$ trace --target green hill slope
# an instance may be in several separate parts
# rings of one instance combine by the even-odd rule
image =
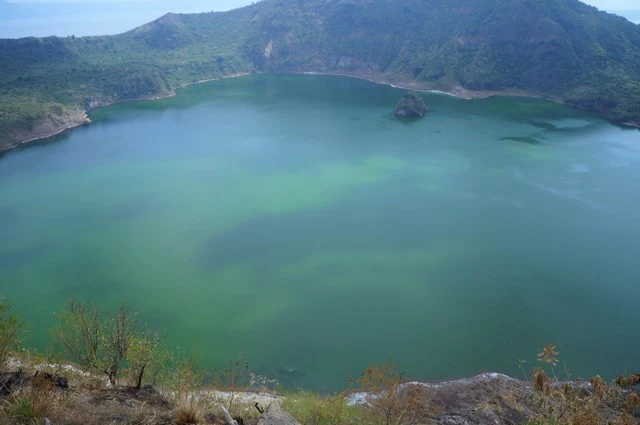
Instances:
[[[445,90],[464,94],[513,93],[547,97],[581,108],[599,111],[612,121],[640,123],[640,27],[620,17],[610,15],[574,0],[337,0],[268,0],[231,12],[184,15],[171,14],[122,35],[100,37],[0,40],[0,150],[79,121],[79,112],[114,102],[170,95],[178,86],[205,79],[246,72],[320,72],[345,74],[404,84],[416,88]]]

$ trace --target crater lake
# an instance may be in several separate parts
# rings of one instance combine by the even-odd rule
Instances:
[[[596,116],[544,100],[500,97],[468,101],[440,94],[423,94],[430,112],[420,121],[399,121],[392,112],[405,91],[347,77],[256,75],[189,86],[170,99],[121,104],[90,112],[93,124],[0,157],[0,292],[31,326],[27,346],[45,350],[52,346],[49,331],[59,310],[73,297],[110,309],[123,301],[162,333],[169,347],[200,354],[205,367],[216,370],[247,352],[251,370],[291,387],[337,390],[372,363],[396,362],[409,378],[436,380],[495,371],[522,377],[518,361],[523,358],[529,371],[544,345],[555,342],[563,365],[574,378],[602,374],[608,378],[640,369],[640,308],[640,131],[616,126]]]

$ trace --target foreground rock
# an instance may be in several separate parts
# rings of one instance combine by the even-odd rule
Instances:
[[[485,425],[489,424],[502,425],[521,424],[531,417],[538,413],[536,405],[536,394],[528,383],[501,374],[487,373],[473,377],[459,380],[436,382],[412,382],[403,385],[402,391],[406,392],[414,388],[419,389],[419,403],[422,407],[422,419],[430,423],[442,425]],[[369,403],[368,394],[364,393],[353,393],[348,400],[351,404],[358,404],[365,405]]]
[[[269,408],[263,415],[258,422],[258,425],[301,425],[291,415],[282,410],[282,408],[277,404],[272,404]]]
[[[604,381],[598,382],[599,378],[593,378],[591,382],[564,382],[554,383],[546,376],[539,382],[541,387],[537,391],[527,382],[496,373],[484,373],[474,377],[450,381],[436,382],[414,382],[403,384],[400,390],[403,395],[418,394],[416,401],[419,407],[417,414],[418,423],[428,423],[438,425],[505,425],[526,424],[530,419],[540,415],[550,415],[566,417],[567,421],[557,423],[586,424],[637,425],[640,418],[640,396],[632,390],[605,386]],[[367,393],[354,393],[349,396],[348,402],[352,404],[367,405],[375,403]],[[624,386],[638,384],[632,375]],[[585,422],[585,413],[589,416],[591,422]]]
[[[396,117],[410,117],[419,118],[424,117],[427,111],[427,107],[423,100],[421,95],[417,93],[413,92],[409,92],[401,99],[396,108],[395,113]]]
[[[434,418],[434,422],[438,424],[465,425],[499,424],[517,424],[526,423],[527,419],[537,414],[536,395],[527,383],[499,374],[483,374],[472,378],[459,380],[438,384],[424,384],[427,391],[428,402],[433,406],[441,406]]]
[[[6,397],[10,395],[24,386],[28,379],[25,375],[20,372],[16,372],[14,373],[0,373],[0,397]]]
[[[557,382],[538,370],[533,376],[531,383],[496,373],[485,373],[465,379],[435,382],[410,382],[398,385],[393,397],[394,423],[407,424],[460,425],[510,425],[523,424],[537,416],[566,418],[566,420],[551,423],[626,425],[638,425],[640,421],[640,395],[637,391],[640,380],[640,374],[622,376],[610,385],[597,376],[588,381]],[[175,424],[182,405],[170,392],[159,392],[149,385],[140,390],[132,388],[106,388],[105,382],[72,366],[44,367],[42,371],[15,360],[11,364],[25,366],[23,370],[13,373],[0,373],[0,423],[4,424],[2,414],[16,414],[20,405],[14,401],[36,394],[39,405],[56,407],[42,411],[38,423],[46,423],[45,416],[54,425],[82,424],[87,425],[129,425],[133,423],[143,423],[149,425],[166,425]],[[186,400],[200,400],[194,405],[201,407],[202,424],[224,425],[301,425],[296,419],[282,409],[283,397],[274,394],[250,392],[230,393],[210,389],[190,393]],[[354,392],[347,397],[347,403],[364,407],[362,413],[379,413],[378,399],[384,403],[386,393]],[[228,404],[233,396],[235,419],[220,414],[221,406]],[[256,405],[267,409],[259,419],[255,413]],[[302,414],[300,418],[307,425],[311,424]],[[317,405],[330,409],[330,403]],[[399,412],[406,416],[398,421]]]

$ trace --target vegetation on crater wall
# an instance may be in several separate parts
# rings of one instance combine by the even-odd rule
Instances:
[[[229,12],[186,15],[170,14],[125,34],[98,37],[34,38],[0,41],[0,144],[5,146],[21,138],[40,121],[68,109],[87,109],[119,101],[166,96],[181,85],[225,75],[256,71],[293,72],[310,71],[347,74],[407,83],[424,88],[500,92],[514,91],[561,100],[575,107],[600,111],[609,119],[620,122],[640,122],[640,29],[623,18],[607,14],[575,0],[452,0],[447,2],[410,0],[401,3],[390,0],[265,0],[251,6]]]

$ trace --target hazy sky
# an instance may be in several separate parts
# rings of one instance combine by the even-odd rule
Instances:
[[[61,36],[72,35],[89,35],[112,34],[126,31],[156,18],[168,12],[176,12],[191,13],[215,10],[220,11],[251,4],[254,0],[0,0],[0,38],[12,38],[32,35],[37,36],[57,35]],[[609,11],[617,11],[635,22],[640,22],[640,0],[586,0],[587,3]]]

